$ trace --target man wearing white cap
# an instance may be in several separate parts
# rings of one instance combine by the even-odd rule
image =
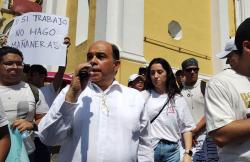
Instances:
[[[143,76],[138,74],[134,74],[130,75],[130,76],[128,80],[128,87],[130,87],[138,90],[139,91],[143,91],[144,89],[144,84],[145,80]]]
[[[250,162],[250,118],[247,118],[248,114],[248,110],[250,110],[250,49],[250,18],[248,18],[240,24],[236,32],[235,39],[235,44],[238,50],[237,55],[238,53],[238,62],[236,66],[229,69],[223,71],[211,78],[207,85],[205,99],[206,104],[205,111],[206,121],[207,125],[207,130],[209,134],[214,140],[220,148],[218,149],[219,157],[220,162]]]
[[[227,58],[226,63],[227,65],[228,63],[231,67],[232,68],[237,65],[239,56],[236,52],[237,52],[237,48],[234,43],[235,38],[234,37],[232,38],[226,43],[224,51],[217,54],[216,57],[220,59],[222,59]]]

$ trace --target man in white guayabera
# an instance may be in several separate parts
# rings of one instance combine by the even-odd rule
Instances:
[[[53,145],[60,144],[61,148],[58,160],[60,162],[98,162],[102,161],[111,162],[144,162],[153,162],[153,152],[150,139],[148,135],[149,123],[148,117],[144,108],[145,100],[139,91],[122,85],[115,80],[115,76],[120,66],[120,56],[118,48],[113,44],[103,41],[97,41],[91,45],[87,54],[87,63],[80,64],[76,69],[72,80],[71,85],[62,90],[50,108],[48,113],[41,121],[39,125],[39,135],[42,142],[49,145]]]

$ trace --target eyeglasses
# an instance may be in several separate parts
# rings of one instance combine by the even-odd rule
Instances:
[[[187,68],[189,69],[185,69],[185,71],[191,73],[193,70],[196,74],[199,70],[199,68]]]
[[[15,67],[14,66],[15,64],[17,68],[23,68],[24,64],[22,61],[8,61],[6,62],[2,62],[3,65],[7,68]]]

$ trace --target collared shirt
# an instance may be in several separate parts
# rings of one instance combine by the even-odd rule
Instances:
[[[142,161],[149,162],[153,161],[153,152],[150,140],[148,136],[149,122],[147,115],[144,110],[144,106],[145,100],[138,91],[121,85],[115,80],[110,87],[103,91],[96,85],[90,82],[88,85],[78,98],[78,100],[76,104],[65,102],[65,96],[69,87],[64,88],[53,103],[48,113],[41,121],[39,125],[39,135],[41,140],[48,145],[60,144],[61,146],[60,154],[58,160],[60,162],[136,162],[138,154],[138,162]]]

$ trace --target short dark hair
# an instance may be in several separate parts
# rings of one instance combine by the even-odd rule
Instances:
[[[183,70],[190,66],[197,66],[198,68],[198,61],[194,58],[190,58],[185,60],[184,60],[181,65]]]
[[[128,82],[128,87],[131,87],[133,85],[133,81],[129,81],[131,82]]]
[[[238,55],[239,54],[243,53],[242,52],[243,46],[243,42],[246,40],[250,41],[250,18],[247,18],[246,20],[241,23],[237,29],[235,37],[235,44],[237,48],[239,51]]]
[[[112,48],[112,53],[113,57],[115,60],[119,60],[120,58],[120,53],[118,48],[115,44],[111,44]]]
[[[178,70],[175,72],[175,76],[179,76],[183,75],[183,71],[182,70]]]
[[[141,75],[145,75],[146,76],[147,71],[147,67],[140,67],[138,71],[138,74]]]
[[[47,75],[47,69],[41,65],[33,64],[35,65],[30,66],[29,73],[31,76],[33,73],[37,73],[36,72],[40,74],[38,75],[43,75],[43,73],[46,77]]]
[[[16,48],[8,46],[3,46],[5,47],[0,48],[0,60],[2,60],[2,57],[8,54],[9,53],[11,53],[19,55],[22,59],[23,61],[23,55],[21,51]]]

